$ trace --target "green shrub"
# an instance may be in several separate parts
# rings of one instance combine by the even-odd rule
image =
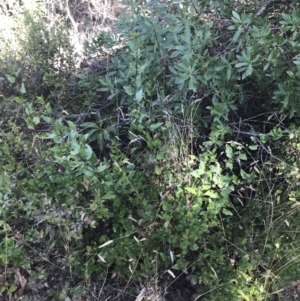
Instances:
[[[116,36],[103,33],[94,41],[95,50],[109,61],[104,75],[95,75],[77,71],[78,89],[68,93],[64,72],[74,67],[65,30],[51,33],[42,22],[28,15],[26,21],[28,25],[27,41],[23,40],[23,50],[31,54],[24,63],[26,72],[20,77],[11,71],[5,77],[11,88],[4,99],[0,114],[4,121],[0,129],[0,155],[3,163],[0,167],[0,180],[5,184],[0,190],[2,227],[0,249],[1,262],[13,268],[31,269],[43,279],[49,279],[55,275],[67,285],[59,292],[52,288],[48,291],[56,300],[65,299],[80,280],[106,276],[107,270],[124,280],[149,281],[152,277],[187,274],[190,282],[196,286],[195,300],[201,296],[209,300],[270,300],[272,294],[298,277],[298,240],[294,238],[298,230],[298,105],[297,58],[298,10],[287,11],[281,15],[275,13],[274,24],[256,14],[261,6],[243,6],[238,2],[195,2],[192,7],[185,3],[170,5],[153,1],[143,7],[131,4],[133,15],[119,19]],[[29,83],[31,73],[40,72],[36,88]],[[13,229],[17,229],[19,236],[13,236]],[[64,109],[64,114],[56,114]]]

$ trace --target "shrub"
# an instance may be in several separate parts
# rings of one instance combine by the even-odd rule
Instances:
[[[6,80],[12,88],[4,100],[1,115],[8,127],[1,125],[1,157],[4,163],[0,168],[0,177],[5,186],[0,189],[2,224],[0,255],[3,264],[8,265],[13,276],[13,268],[31,269],[44,280],[54,276],[68,282],[61,294],[52,288],[49,292],[55,299],[68,298],[69,287],[76,286],[80,280],[104,277],[107,271],[123,280],[148,281],[153,277],[176,277],[186,273],[191,284],[196,286],[195,300],[204,297],[208,300],[266,300],[281,287],[297,279],[298,241],[293,239],[298,230],[297,196],[298,154],[297,54],[298,13],[297,9],[280,14],[276,13],[272,22],[260,16],[270,8],[253,6],[243,7],[240,3],[212,1],[208,6],[204,1],[195,2],[192,7],[186,2],[174,5],[152,1],[144,6],[132,5],[133,15],[119,19],[116,35],[101,33],[94,43],[95,50],[108,62],[101,74],[77,73],[78,89],[67,94],[67,84],[55,68],[62,72],[73,66],[65,31],[51,33],[40,21],[27,16],[29,26],[28,41],[22,47],[35,55],[24,64],[43,73],[36,88],[24,83],[26,78],[7,73]],[[54,65],[63,58],[57,42],[71,58],[58,66]],[[18,288],[5,285],[6,293]],[[40,85],[47,85],[47,93],[42,92]],[[56,114],[64,108],[66,114]],[[29,68],[24,75],[30,76]],[[18,235],[12,235],[17,228]]]

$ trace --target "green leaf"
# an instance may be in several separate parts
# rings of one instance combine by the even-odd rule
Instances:
[[[195,243],[192,244],[194,245],[189,246],[189,248],[191,251],[195,251],[199,249],[199,245],[198,245]]]
[[[95,164],[99,161],[98,160],[96,155],[93,151],[92,154],[89,160],[90,163]]]
[[[165,153],[164,152],[160,152],[156,155],[156,159],[159,160],[163,160],[165,157]]]
[[[241,19],[238,13],[234,11],[232,11],[232,14],[234,18],[241,22]]]
[[[34,130],[35,126],[34,128],[34,124],[31,117],[27,117],[26,119],[25,117],[26,124],[28,129]]]
[[[237,41],[237,40],[241,34],[242,32],[243,31],[239,30],[237,31],[236,31],[232,39],[233,41]]]
[[[136,46],[134,42],[130,41],[129,40],[128,44],[127,44],[132,52],[135,53],[136,49]]]
[[[202,166],[202,168],[195,170],[191,171],[190,174],[191,175],[196,178],[201,178],[199,177],[205,173],[205,167]]]
[[[91,147],[87,144],[85,146],[85,150],[84,152],[86,161],[87,160],[88,160],[92,157],[93,151]]]
[[[37,98],[37,102],[42,105],[46,104],[45,103],[43,96],[38,96]]]
[[[263,71],[265,71],[269,68],[270,64],[268,63],[264,66]]]
[[[232,25],[228,27],[228,30],[234,30],[238,27],[236,25]]]
[[[126,93],[130,96],[132,96],[134,93],[134,89],[130,86],[123,86],[124,89]]]
[[[252,65],[249,65],[246,71],[246,75],[249,76],[253,73],[253,69]]]
[[[231,159],[233,155],[233,151],[231,146],[227,144],[226,145],[225,150],[226,156],[230,159]]]
[[[10,264],[9,263],[8,255],[7,254],[3,254],[1,258],[3,263],[6,265]]]
[[[50,133],[44,133],[39,136],[41,139],[52,139],[57,138],[57,134],[54,132]]]
[[[14,97],[14,101],[18,103],[18,104],[22,104],[25,103],[26,100],[24,98],[20,97],[16,96],[18,97]]]
[[[240,289],[237,290],[237,291],[246,301],[250,301],[251,300],[249,296],[248,296]]]
[[[20,93],[25,94],[26,92],[25,86],[23,81],[20,88]]]
[[[82,172],[82,173],[88,177],[92,177],[94,174],[94,170],[90,167],[86,167],[80,171]]]
[[[100,199],[107,200],[111,200],[116,198],[116,195],[112,193],[107,193]]]
[[[168,67],[170,71],[174,74],[175,74],[179,73],[171,66]]]
[[[100,173],[107,169],[107,166],[105,165],[100,165],[96,170],[96,172]]]
[[[16,168],[14,166],[10,164],[5,164],[7,165],[2,165],[2,167],[4,170],[11,171],[12,171]]]
[[[185,187],[185,190],[189,192],[194,195],[197,195],[197,191],[196,188],[192,187]]]
[[[227,69],[226,78],[227,76],[227,80],[230,80],[232,73],[232,68],[230,67]]]
[[[231,211],[230,211],[225,208],[223,208],[222,211],[222,213],[228,216],[232,216],[233,215]]]
[[[242,63],[238,63],[234,66],[237,68],[248,66],[248,63],[246,62]]]
[[[160,167],[157,165],[155,165],[155,172],[157,175],[161,175],[162,171]]]
[[[5,75],[7,79],[11,84],[15,83],[16,79],[15,77],[8,74]]]
[[[241,168],[240,173],[241,177],[245,180],[251,180],[252,179],[252,175],[247,173],[242,169]]]
[[[40,118],[38,116],[34,116],[36,117],[33,117],[32,122],[36,125],[38,125],[40,122]]]
[[[81,124],[80,127],[87,128],[99,129],[99,127],[97,123],[91,122],[85,122]]]
[[[209,196],[210,198],[214,198],[215,199],[219,197],[217,193],[211,190],[209,190],[205,192],[204,195],[205,196]]]
[[[52,118],[48,116],[42,115],[41,118],[46,122],[50,124],[52,122]]]
[[[163,123],[161,122],[158,123],[150,125],[150,130],[153,131],[154,131],[163,125]]]
[[[215,71],[219,71],[223,70],[226,66],[222,65],[224,66],[219,66],[215,67]]]
[[[72,150],[70,152],[71,155],[74,156],[78,155],[80,152],[80,145],[76,143],[73,143],[72,146]]]
[[[18,287],[17,285],[13,284],[12,284],[9,289],[8,288],[7,294],[10,294],[16,291]]]
[[[190,90],[192,90],[196,92],[196,89],[194,77],[190,77],[188,84],[189,91]]]
[[[244,153],[240,154],[238,155],[240,156],[238,156],[240,160],[242,160],[246,161],[247,159],[247,158],[246,154],[242,154]]]
[[[249,148],[251,150],[257,150],[258,146],[256,145],[250,145]]]
[[[141,89],[136,93],[135,97],[137,102],[140,102],[142,100],[143,96],[143,89]]]
[[[294,73],[290,71],[286,71],[289,76],[294,79],[295,79],[295,74]]]

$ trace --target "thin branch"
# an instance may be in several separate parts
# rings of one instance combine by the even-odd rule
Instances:
[[[266,9],[274,2],[276,1],[274,0],[268,0],[270,1],[266,1],[255,15],[255,17],[257,17],[263,14]]]

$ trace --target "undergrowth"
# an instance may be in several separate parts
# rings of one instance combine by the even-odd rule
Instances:
[[[18,52],[4,51],[0,61],[1,117],[0,128],[0,203],[0,291],[4,300],[34,300],[46,295],[49,300],[101,300],[107,298],[134,300],[249,300],[293,300],[295,287],[299,280],[299,141],[299,60],[298,56],[300,13],[296,3],[254,2],[246,6],[239,1],[184,1],[177,3],[151,1],[143,6],[128,1],[128,15],[120,16],[114,33],[101,32],[95,39],[89,41],[94,57],[86,66],[77,64],[78,59],[63,21],[51,27],[42,12],[24,11],[19,26]]]

